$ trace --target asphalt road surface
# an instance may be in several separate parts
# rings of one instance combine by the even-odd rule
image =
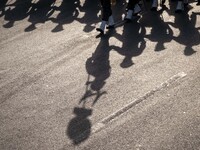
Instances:
[[[151,4],[147,1],[146,8],[142,6],[142,12],[130,23],[121,24],[125,10],[124,1],[118,1],[117,5],[113,7],[113,16],[117,23],[115,30],[107,30],[105,36],[99,36],[95,29],[100,20],[100,8],[99,3],[87,0],[57,0],[41,1],[23,0],[4,0],[0,5],[0,135],[0,150],[45,150],[102,149],[161,150],[167,149],[180,150],[200,150],[200,55],[199,51],[200,47],[200,6],[196,6],[196,2],[191,2],[185,12],[178,14],[174,13],[176,2],[172,1],[166,3],[166,9],[155,12],[150,11]]]

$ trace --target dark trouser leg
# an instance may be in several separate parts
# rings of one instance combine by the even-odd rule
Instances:
[[[125,20],[130,21],[132,18],[133,12],[134,14],[134,9],[136,4],[139,3],[139,0],[129,0],[127,7],[128,11],[127,12],[127,16],[126,14]]]
[[[112,14],[111,5],[111,1],[109,0],[100,0],[102,8],[102,20],[104,21],[108,21],[109,16],[113,15]]]
[[[96,30],[102,33],[104,33],[104,31],[106,27],[107,24],[109,26],[106,28],[110,28],[109,29],[114,27],[114,20],[112,16],[111,1],[112,0],[100,0],[102,8],[102,21],[100,25]]]
[[[158,4],[158,0],[152,0],[152,5],[151,10],[153,11],[157,11]]]
[[[178,0],[178,1],[175,12],[178,13],[182,12],[184,9],[184,5],[183,0]]]
[[[129,0],[127,8],[129,10],[134,10],[135,5],[140,2],[138,1],[140,0]]]

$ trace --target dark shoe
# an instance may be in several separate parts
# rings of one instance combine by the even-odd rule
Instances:
[[[104,31],[100,28],[96,28],[96,30],[102,34],[104,34]]]
[[[107,26],[106,29],[114,29],[115,25],[109,25],[111,26]]]

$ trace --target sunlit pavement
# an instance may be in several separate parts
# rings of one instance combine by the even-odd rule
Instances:
[[[200,27],[200,12],[196,2],[191,2],[185,12],[178,14],[174,13],[176,2],[166,2],[166,9],[155,12],[150,11],[151,5],[148,1],[145,8],[143,5],[141,14],[130,23],[121,24],[125,8],[120,0],[113,8],[113,16],[117,24],[115,30],[107,30],[104,36],[98,37],[95,28],[100,20],[100,8],[98,4],[88,0],[46,1],[10,1],[4,0],[0,5],[0,109],[0,149],[5,150],[12,149],[27,149],[32,150],[37,149],[68,149],[140,149],[145,150],[178,149],[200,149],[200,142],[200,106],[199,98],[200,94],[200,61],[199,49],[200,37],[199,33]]]

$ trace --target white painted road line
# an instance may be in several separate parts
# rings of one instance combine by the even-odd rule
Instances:
[[[154,93],[159,91],[166,87],[182,78],[184,78],[187,74],[183,72],[181,72],[173,76],[166,81],[164,82],[154,89],[148,92],[142,96],[128,104],[122,108],[105,118],[101,121],[93,126],[92,134],[93,133],[94,133],[100,130],[97,128],[101,128],[110,121],[117,117],[131,108],[137,104],[143,101],[154,94]],[[99,125],[100,124],[102,125]]]
[[[95,133],[99,131],[103,128],[104,128],[106,124],[110,122],[112,120],[116,118],[127,111],[134,106],[141,102],[145,100],[149,97],[153,95],[154,93],[162,90],[162,89],[167,87],[173,83],[185,77],[187,74],[183,72],[181,72],[173,76],[166,81],[161,84],[157,87],[152,90],[151,90],[142,96],[128,104],[112,114],[107,117],[103,119],[99,122],[93,125],[91,129],[91,134]],[[88,132],[87,131],[83,133],[77,136],[77,139],[81,139],[85,137],[85,134],[83,134]]]

